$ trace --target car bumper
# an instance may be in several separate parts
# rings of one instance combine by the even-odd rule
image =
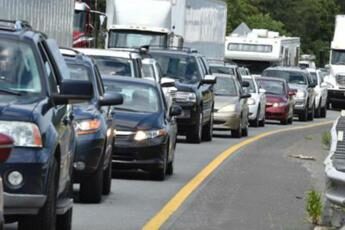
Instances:
[[[283,120],[287,118],[288,116],[288,107],[266,107],[266,119],[271,120]]]
[[[8,215],[18,215],[37,214],[40,208],[44,205],[47,198],[46,195],[24,194],[12,194],[4,192],[5,214]]]
[[[114,169],[137,169],[150,170],[158,168],[162,168],[164,163],[164,158],[168,147],[167,144],[168,137],[160,137],[145,141],[139,142],[134,141],[131,137],[127,136],[123,136],[121,137],[117,136],[112,156],[112,164]]]
[[[98,168],[100,163],[103,158],[104,153],[104,149],[106,138],[103,134],[98,133],[91,135],[84,135],[78,136],[77,143],[77,148],[75,156],[74,163],[84,163],[86,167],[81,170],[74,168],[73,180],[76,182],[80,181],[83,177],[91,174],[95,172]]]
[[[216,112],[215,114],[214,112],[214,123],[213,128],[216,130],[227,130],[238,129],[240,126],[241,118],[240,114],[235,112],[223,113]]]
[[[328,89],[328,102],[335,103],[344,103],[345,101],[345,89],[343,90],[336,90]]]

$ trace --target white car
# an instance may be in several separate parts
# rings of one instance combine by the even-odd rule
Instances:
[[[312,80],[316,83],[316,87],[314,88],[315,94],[315,117],[318,118],[320,117],[325,118],[327,114],[327,99],[328,95],[327,88],[327,84],[325,83],[320,70],[318,70],[311,68],[307,69],[311,76]]]
[[[265,124],[266,101],[266,91],[258,86],[258,85],[256,80],[254,76],[249,75],[245,76],[242,76],[243,80],[243,82],[248,82],[250,87],[246,87],[251,96],[247,101],[249,108],[249,121],[251,125],[252,126],[256,127],[261,126],[262,128]]]
[[[164,95],[169,108],[171,108],[172,104],[173,104],[173,100],[177,91],[177,89],[175,86],[175,80],[171,78],[165,77],[163,75],[158,62],[157,63],[156,59],[150,58],[145,58],[142,60],[143,70],[143,76],[145,79],[149,79],[157,82],[161,84]]]

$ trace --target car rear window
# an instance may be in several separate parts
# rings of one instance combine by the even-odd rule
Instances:
[[[260,87],[261,88],[265,89],[267,94],[282,95],[286,94],[285,93],[285,87],[283,82],[279,81],[270,80],[258,79],[257,81]]]
[[[97,56],[93,56],[93,58],[98,66],[99,70],[102,75],[113,75],[130,77],[134,76],[133,71],[131,66],[131,62],[129,59],[114,57]]]
[[[274,70],[267,70],[263,72],[262,76],[279,78],[282,79],[286,80],[289,84],[293,84],[306,85],[307,83],[305,75],[303,73],[296,71],[275,70]]]
[[[233,69],[225,66],[210,66],[210,70],[212,74],[216,74],[217,73],[222,74],[235,75],[235,73]]]

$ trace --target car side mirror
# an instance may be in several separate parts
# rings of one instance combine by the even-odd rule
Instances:
[[[181,107],[177,105],[173,105],[170,110],[170,116],[178,116],[182,114],[182,109]]]
[[[246,88],[250,87],[250,86],[249,82],[245,81],[243,81],[241,85],[242,85],[242,87]]]
[[[0,163],[1,163],[5,162],[8,158],[12,149],[14,144],[14,140],[10,137],[6,135],[2,134],[0,134]]]
[[[123,96],[121,94],[113,93],[106,93],[103,98],[102,97],[99,101],[99,105],[102,106],[112,106],[119,105],[123,104]]]
[[[88,81],[78,80],[63,80],[60,84],[60,93],[56,93],[52,95],[52,100],[55,105],[62,105],[80,103],[82,102],[91,100],[93,96],[93,88],[92,83]]]
[[[216,84],[216,76],[210,75],[206,75],[204,79],[201,80],[201,84]]]
[[[251,97],[251,94],[247,93],[243,94],[242,94],[240,98],[242,99],[246,99]]]
[[[167,77],[163,77],[162,79],[161,77],[160,83],[161,87],[165,87],[167,88],[171,87],[175,87],[175,80]]]
[[[259,93],[265,94],[266,92],[266,90],[262,88],[260,88],[259,91]]]

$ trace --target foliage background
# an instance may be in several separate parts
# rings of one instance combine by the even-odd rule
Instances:
[[[234,30],[241,22],[245,22],[251,28],[264,28],[279,32],[283,35],[290,36],[296,36],[301,37],[302,53],[315,54],[317,58],[317,62],[322,65],[327,63],[329,51],[330,43],[332,39],[336,14],[345,14],[345,0],[221,0],[227,3],[228,7],[228,13],[227,34]],[[101,11],[105,12],[105,4],[106,0],[91,0],[91,5]]]

